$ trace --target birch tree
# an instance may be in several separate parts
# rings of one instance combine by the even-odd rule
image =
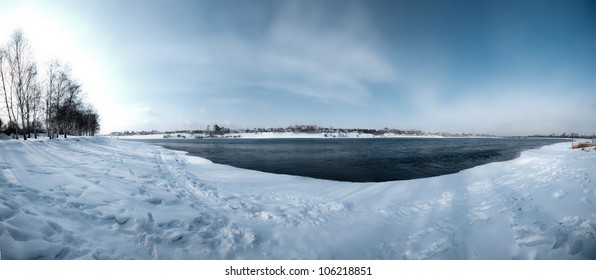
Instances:
[[[19,128],[14,126],[17,124],[17,120],[14,108],[14,98],[10,67],[8,63],[8,54],[5,48],[0,48],[0,90],[2,101],[9,119],[8,126],[10,130]]]
[[[69,68],[55,59],[48,64],[46,75],[47,73],[47,78],[44,99],[46,128],[49,138],[56,138],[59,131],[56,115],[59,107],[60,107],[64,94],[64,90],[65,86],[68,82]]]
[[[13,34],[6,50],[10,72],[10,76],[13,93],[16,100],[16,107],[18,116],[21,122],[24,140],[27,140],[27,134],[31,125],[31,103],[33,99],[33,89],[37,80],[37,67],[34,61],[32,52],[28,42],[21,31],[17,30]]]

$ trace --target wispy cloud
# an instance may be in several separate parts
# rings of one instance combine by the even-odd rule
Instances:
[[[233,30],[216,34],[206,33],[181,45],[164,44],[155,51],[163,57],[169,57],[181,63],[174,63],[183,68],[188,65],[186,72],[187,80],[184,84],[194,84],[198,90],[208,88],[211,93],[218,94],[234,91],[239,92],[246,91],[248,86],[254,90],[277,91],[281,94],[293,94],[307,96],[323,102],[336,101],[357,104],[372,94],[368,84],[392,82],[397,74],[394,66],[388,62],[384,54],[374,46],[376,38],[362,27],[355,27],[347,22],[367,22],[365,15],[360,14],[343,24],[339,23],[332,28],[320,28],[327,25],[324,12],[303,3],[280,7],[269,28],[258,38],[241,36]],[[143,55],[153,56],[153,51]]]

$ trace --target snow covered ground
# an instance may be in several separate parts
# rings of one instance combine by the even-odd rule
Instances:
[[[516,160],[480,166],[451,175],[415,180],[378,183],[346,183],[238,169],[147,144],[96,137],[38,141],[0,140],[0,250],[2,259],[596,259],[596,150],[571,150],[567,142],[524,152]]]

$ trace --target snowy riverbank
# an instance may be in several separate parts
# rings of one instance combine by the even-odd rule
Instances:
[[[596,150],[571,150],[569,143],[562,143],[524,152],[516,160],[479,166],[455,174],[431,178],[381,183],[346,183],[264,173],[215,164],[204,159],[186,156],[182,153],[140,143],[97,137],[24,142],[15,140],[0,141],[0,251],[3,259],[537,259],[596,259]]]

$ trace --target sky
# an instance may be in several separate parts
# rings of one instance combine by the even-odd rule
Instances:
[[[40,68],[55,57],[71,65],[74,78],[82,83],[87,102],[92,103],[100,113],[102,131],[205,129],[209,123],[232,128],[283,127],[300,124],[313,124],[326,127],[419,129],[425,131],[487,133],[506,136],[571,132],[590,134],[596,132],[596,1],[565,0],[557,1],[398,1],[256,1],[182,1],[88,0],[23,1],[1,0],[0,5],[0,44],[5,45],[14,29],[21,28],[31,44]]]

